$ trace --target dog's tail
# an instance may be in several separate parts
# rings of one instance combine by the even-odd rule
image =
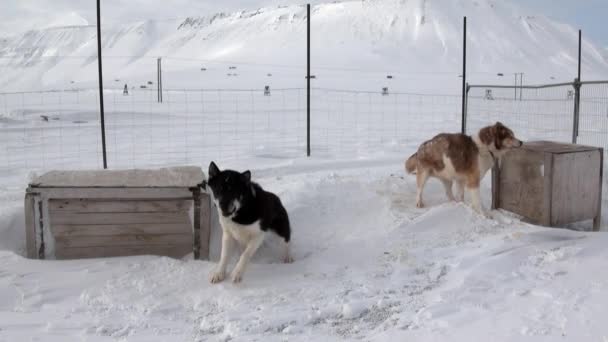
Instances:
[[[418,160],[417,159],[417,153],[415,153],[409,157],[405,163],[405,169],[407,173],[411,174],[415,174],[416,172]]]

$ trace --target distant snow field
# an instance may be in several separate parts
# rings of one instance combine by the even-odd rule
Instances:
[[[132,23],[104,27],[104,69],[108,159],[111,168],[157,167],[185,164],[206,166],[214,159],[222,168],[251,169],[254,180],[280,196],[293,223],[293,264],[282,264],[277,239],[267,239],[239,284],[208,282],[219,256],[221,231],[212,231],[211,261],[146,256],[79,260],[26,260],[23,198],[28,179],[50,169],[93,169],[102,167],[96,79],[95,32],[76,12],[56,19],[75,26],[46,28],[12,36],[0,31],[0,210],[0,342],[25,341],[408,341],[608,341],[608,295],[606,218],[601,233],[534,227],[505,211],[492,211],[492,219],[481,218],[467,204],[447,202],[442,185],[433,179],[425,189],[426,209],[415,208],[415,177],[404,174],[403,163],[419,144],[439,132],[460,130],[461,16],[469,18],[470,80],[511,85],[513,72],[526,72],[525,83],[571,81],[576,69],[576,30],[542,16],[529,16],[507,2],[485,0],[337,1],[313,6],[313,81],[311,130],[312,158],[303,157],[306,149],[305,36],[305,7],[288,6],[214,15],[193,13],[190,18]],[[572,101],[559,88],[543,103],[542,116],[504,115],[524,108],[509,98],[489,105],[481,97],[471,102],[470,132],[499,118],[512,126],[520,139],[570,140]],[[597,115],[586,119],[580,138],[584,143],[606,144],[602,96],[591,100]],[[606,52],[585,40],[583,73],[590,79],[608,78]],[[163,56],[164,103],[156,103],[156,58]],[[487,208],[490,203],[489,174],[483,182],[482,197]],[[60,91],[22,94],[17,91],[42,89]],[[608,214],[608,196],[604,196],[603,211]],[[389,95],[380,95],[381,87],[389,87]],[[263,95],[264,85],[270,85],[270,95]],[[130,94],[121,95],[126,82]],[[584,96],[582,109],[591,104]]]

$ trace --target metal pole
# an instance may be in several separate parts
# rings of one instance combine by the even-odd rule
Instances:
[[[310,4],[307,4],[307,154],[308,158],[311,154],[310,137]]]
[[[160,58],[158,58],[159,68],[159,95],[160,103],[164,102],[163,101],[163,94],[162,69],[162,59]]]
[[[576,145],[577,141],[579,126],[580,93],[581,83],[580,85],[580,81],[577,77],[577,79],[575,79],[573,84],[575,93],[574,100],[574,105],[573,126],[573,130],[572,143]]]
[[[461,133],[464,134],[466,133],[466,124],[465,122],[466,118],[465,109],[466,87],[466,45],[467,19],[465,15],[463,23],[463,60],[462,83],[462,104]]]
[[[581,79],[581,59],[582,41],[582,32],[579,28],[578,45],[578,70],[577,77],[580,83]]]
[[[523,83],[523,76],[524,72],[520,73],[520,102],[522,99]]]
[[[99,89],[100,111],[101,131],[102,145],[103,161],[103,165],[104,169],[107,169],[106,141],[105,132],[105,125],[104,104],[103,93],[102,60],[101,35],[100,24],[100,0],[97,0],[97,30],[98,64],[98,71]]]
[[[161,87],[161,57],[157,58],[157,102],[160,103],[162,102],[161,97],[162,92]]]
[[[517,100],[517,73],[514,73],[514,100]]]
[[[581,61],[582,39],[582,32],[583,31],[579,30],[578,58],[578,66],[577,77],[574,82],[575,93],[574,104],[573,132],[572,143],[576,144],[578,136],[579,131],[580,109],[580,105],[581,73]]]
[[[466,133],[467,125],[466,125],[468,114],[468,96],[470,89],[470,87],[468,83],[466,83],[466,90],[464,111],[463,128],[462,130],[464,135]]]

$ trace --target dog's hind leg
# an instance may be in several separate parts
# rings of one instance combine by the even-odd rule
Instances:
[[[231,274],[232,280],[235,284],[241,282],[244,273],[246,269],[251,258],[260,246],[264,240],[264,233],[260,231],[260,233],[256,236],[251,238],[246,247],[234,269]]]
[[[235,242],[233,238],[225,229],[222,233],[222,242],[221,255],[219,263],[215,272],[211,275],[210,279],[211,283],[216,283],[220,282],[224,280],[227,266],[228,262],[233,250]]]
[[[449,180],[441,179],[441,181],[443,184],[445,188],[446,195],[449,201],[455,201],[455,200],[452,189],[453,183],[453,181]]]
[[[429,175],[429,171],[427,170],[419,170],[416,174],[417,186],[416,203],[416,207],[421,208],[425,207],[424,206],[422,198],[423,190],[426,182],[427,182]]]
[[[457,188],[456,196],[456,200],[460,202],[463,202],[464,200],[464,193],[465,189],[464,186],[464,182],[460,180],[457,180],[456,183],[456,190]]]

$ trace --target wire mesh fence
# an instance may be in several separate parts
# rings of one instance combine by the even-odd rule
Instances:
[[[571,142],[572,138],[574,105],[574,88],[569,84],[560,84],[544,87],[525,87],[471,86],[467,98],[467,132],[472,134],[490,123],[501,121],[515,132],[517,136],[525,140],[550,140],[564,142]]]
[[[581,88],[580,103],[580,110],[579,119],[580,123],[578,139],[579,143],[595,146],[603,146],[605,153],[608,151],[608,81],[606,82],[591,82],[583,83]]]
[[[271,158],[290,158],[304,156],[306,152],[306,90],[301,88],[228,90],[224,89],[164,89],[162,103],[158,103],[156,89],[132,88],[125,95],[122,89],[108,89],[104,91],[107,157],[110,168],[125,168],[187,164],[204,164],[211,160],[225,160],[254,157]],[[317,88],[312,90],[311,123],[312,155],[323,157],[363,156],[393,151],[403,153],[404,146],[412,146],[440,130],[457,131],[460,125],[460,96],[372,92]],[[0,171],[41,171],[51,169],[93,169],[102,167],[102,154],[97,90],[67,90],[65,91],[8,93],[0,94]]]
[[[474,132],[489,122],[501,121],[510,127],[525,140],[539,140],[544,139],[565,142],[574,142],[602,147],[608,151],[608,81],[580,82],[579,118],[575,118],[576,96],[575,82],[537,86],[517,87],[513,86],[471,85],[467,94],[467,131]]]

